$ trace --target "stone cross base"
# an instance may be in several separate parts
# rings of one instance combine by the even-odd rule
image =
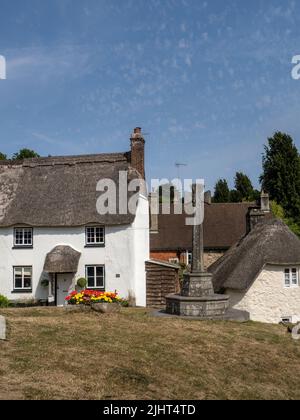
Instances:
[[[205,272],[200,273],[189,273],[184,275],[183,283],[181,293],[182,296],[191,297],[198,297],[214,295],[214,291],[212,281],[212,274]]]
[[[166,307],[166,311],[168,314],[180,316],[195,317],[205,319],[215,319],[224,317],[226,313],[229,306],[229,296],[223,295],[219,295],[215,294],[208,296],[196,297],[177,295],[172,294],[167,296],[166,299],[167,304]]]
[[[174,294],[166,296],[166,312],[171,315],[175,315],[205,319],[214,319],[223,318],[225,315],[229,306],[229,296],[216,294],[214,292],[212,281],[212,274],[205,272],[197,272],[195,273],[189,273],[184,276],[183,284],[181,294]]]

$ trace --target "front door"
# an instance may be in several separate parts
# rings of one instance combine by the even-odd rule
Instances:
[[[57,306],[64,306],[66,302],[65,299],[72,290],[73,276],[73,274],[72,274],[66,273],[68,274],[57,274]]]

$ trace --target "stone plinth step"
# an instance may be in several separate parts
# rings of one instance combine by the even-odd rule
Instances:
[[[209,320],[228,321],[244,323],[249,321],[250,317],[248,312],[236,310],[231,309],[226,312],[225,315],[221,316],[209,317],[208,318],[191,316],[181,316],[169,314],[163,309],[155,309],[151,314],[151,316],[155,317],[166,318],[166,319],[170,318],[187,320],[192,321],[204,321]]]
[[[211,295],[207,296],[195,297],[189,296],[185,296],[173,294],[166,297],[166,311],[168,314],[180,316],[203,318],[204,319],[212,319],[217,318],[224,317],[229,306],[229,296],[216,294]]]

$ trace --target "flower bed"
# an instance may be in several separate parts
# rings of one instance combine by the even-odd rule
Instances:
[[[84,290],[80,292],[75,291],[71,293],[67,296],[65,300],[67,301],[68,305],[86,305],[90,306],[94,304],[104,303],[109,304],[117,303],[122,305],[123,300],[118,296],[117,292],[107,292],[87,290]]]

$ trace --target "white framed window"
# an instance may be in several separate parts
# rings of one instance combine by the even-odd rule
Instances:
[[[186,264],[189,266],[193,265],[192,264],[192,253],[191,251],[187,251],[186,254]]]
[[[105,228],[101,226],[89,226],[87,227],[86,228],[86,245],[91,246],[95,246],[104,245],[105,241]]]
[[[88,265],[87,267],[86,265],[86,270],[87,288],[90,289],[99,289],[104,290],[105,288],[105,267],[102,265]]]
[[[17,291],[27,291],[32,289],[32,267],[30,266],[16,266],[18,267],[14,267],[14,290]]]
[[[292,317],[290,316],[285,316],[287,317],[282,317],[281,320],[281,322],[286,323],[292,323]]]
[[[179,258],[169,258],[169,263],[178,264],[179,264]]]
[[[31,247],[33,244],[33,229],[31,228],[19,228],[19,227],[14,229],[14,247]]]
[[[286,268],[284,274],[285,272],[284,279],[284,284],[286,288],[297,287],[299,286],[299,272],[297,268]]]

